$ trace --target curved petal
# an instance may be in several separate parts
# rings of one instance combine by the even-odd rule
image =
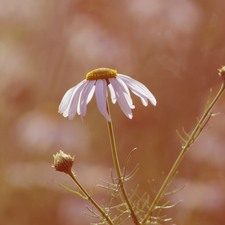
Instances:
[[[83,96],[83,94],[89,85],[90,81],[87,81],[86,84],[85,84],[80,92],[79,98],[78,101],[76,109],[77,107],[77,114],[80,115],[81,113],[81,107],[80,109],[81,105],[81,101]],[[84,119],[82,118],[81,118],[82,120]]]
[[[83,90],[88,83],[88,81],[84,80],[86,81],[82,83],[74,92],[70,102],[67,111],[68,109],[68,118],[71,120],[75,117],[77,109],[77,105],[81,94]]]
[[[73,93],[76,88],[76,86],[72,88],[67,91],[63,97],[59,106],[58,111],[60,114],[64,112],[67,108],[71,99],[71,97]]]
[[[109,84],[108,87],[110,92],[112,103],[115,104],[117,100],[116,97],[114,90],[111,84]]]
[[[94,94],[95,90],[95,85],[94,85],[92,89],[90,91],[86,101],[86,104],[88,104],[92,98]],[[94,83],[95,84],[96,80]]]
[[[124,93],[130,94],[129,90],[127,86],[123,81],[123,80],[118,77],[120,76],[115,77],[117,78],[113,78],[116,79],[118,84],[120,85],[121,89]]]
[[[59,106],[58,112],[60,113],[60,114],[64,112],[67,108],[68,107],[71,100],[71,98],[73,94],[76,90],[81,85],[86,81],[84,80],[82,81],[75,86],[68,90],[64,95]]]
[[[93,96],[94,92],[91,90],[94,90],[94,86],[95,82],[94,80],[92,81],[93,80],[89,81],[88,86],[85,88],[80,97],[80,109],[81,117],[86,115],[87,104],[88,104]]]
[[[157,102],[155,98],[152,93],[148,90],[146,86],[145,86],[141,83],[125,75],[119,74],[118,73],[118,77],[122,80],[123,80],[126,85],[130,88],[133,93],[141,98],[143,104],[146,105],[147,98],[153,105],[156,105]]]
[[[134,109],[135,107],[133,104],[132,97],[131,99],[130,92],[127,86],[122,79],[120,79],[117,75],[116,80],[119,85],[120,85],[121,89],[124,93],[125,98],[126,98],[129,105],[131,109]]]
[[[108,121],[111,121],[111,119],[108,113],[106,105],[107,91],[107,84],[106,80],[102,79],[98,79],[96,82],[96,89],[95,93],[96,97],[97,105],[100,112]]]
[[[141,101],[144,106],[148,106],[148,99],[147,98],[143,98],[142,96],[138,96],[138,92],[136,95],[139,97],[140,97]],[[133,91],[133,93],[134,93],[134,92]]]
[[[125,96],[125,94],[122,90],[119,84],[118,84],[116,79],[114,78],[110,78],[109,80],[112,85],[112,86],[114,90],[119,104],[121,109],[128,118],[132,119],[133,116],[131,110],[130,106]]]

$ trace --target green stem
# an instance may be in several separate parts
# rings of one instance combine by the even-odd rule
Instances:
[[[133,221],[136,225],[140,225],[140,224],[133,209],[131,204],[124,186],[124,181],[122,176],[121,173],[118,157],[116,147],[114,135],[112,121],[107,121],[109,134],[111,146],[112,153],[114,164],[116,170],[117,176],[119,180],[120,189],[121,189],[123,196],[127,204],[130,211],[130,214],[133,220]],[[108,101],[107,99],[107,109],[110,116],[111,117]]]
[[[163,184],[160,189],[155,198],[150,208],[144,219],[142,220],[141,225],[144,225],[150,217],[152,213],[162,196],[167,186],[177,169],[177,168],[184,156],[184,155],[192,143],[194,142],[196,133],[201,129],[201,125],[202,125],[206,118],[209,114],[211,110],[222,94],[225,88],[224,84],[223,82],[219,91],[214,99],[208,108],[205,112],[200,120],[196,126],[194,130],[186,143],[177,159],[173,165]]]
[[[83,193],[87,198],[96,208],[102,215],[105,218],[109,225],[113,225],[113,223],[109,216],[105,213],[101,207],[97,204],[89,194],[83,187],[76,178],[72,171],[69,173],[68,174],[76,184]]]

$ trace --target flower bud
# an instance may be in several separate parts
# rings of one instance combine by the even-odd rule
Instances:
[[[71,171],[74,159],[74,155],[72,158],[70,155],[71,154],[65,154],[61,149],[59,154],[58,152],[56,155],[53,155],[54,159],[54,164],[51,166],[57,171],[63,172],[67,174],[71,174],[72,170]]]

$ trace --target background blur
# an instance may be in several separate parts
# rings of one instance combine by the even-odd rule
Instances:
[[[118,1],[92,0],[12,0],[8,1],[0,0],[0,141],[1,145],[0,156],[0,223],[6,225],[53,225],[89,224],[93,220],[84,214],[86,201],[58,186],[55,180],[63,184],[67,180],[70,187],[76,189],[65,174],[56,171],[50,166],[53,162],[53,155],[61,149],[65,152],[75,155],[74,169],[78,179],[91,192],[95,184],[101,184],[100,179],[107,180],[113,167],[107,130],[106,121],[97,108],[95,98],[89,103],[84,123],[78,115],[71,121],[57,113],[59,103],[67,90],[81,81],[89,71],[101,67],[112,68],[145,84],[155,96],[158,102],[157,106],[144,107],[138,97],[132,95],[136,107],[133,111],[134,118],[130,121],[122,112],[118,105],[111,105],[111,109],[120,161],[122,167],[131,149],[137,147],[128,167],[129,172],[139,162],[140,169],[134,179],[126,185],[128,192],[140,184],[138,194],[149,192],[152,200],[154,196],[147,181],[155,180],[153,186],[158,190],[164,178],[181,150],[181,142],[176,133],[177,128],[181,134],[183,126],[190,133],[196,123],[196,118],[201,116],[208,98],[210,87],[214,98],[221,84],[217,69],[225,64],[225,2],[221,0],[208,1],[202,0],[122,0]],[[184,200],[180,205],[164,212],[174,219],[166,224],[224,225],[225,189],[225,95],[224,94],[214,109],[214,113],[221,112],[218,116],[212,118],[209,123],[214,126],[197,140],[196,144],[187,153],[179,168],[179,172],[170,187],[181,187],[187,183],[187,188],[168,198],[173,202]],[[96,187],[94,198],[101,204],[101,198],[108,199],[106,192]]]

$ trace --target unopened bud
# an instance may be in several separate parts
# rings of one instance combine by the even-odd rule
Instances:
[[[72,157],[71,158],[70,154],[65,154],[61,149],[60,152],[55,155],[53,155],[54,159],[54,164],[51,166],[57,171],[63,172],[67,174],[71,174],[72,170],[73,160],[74,162],[74,156]]]

